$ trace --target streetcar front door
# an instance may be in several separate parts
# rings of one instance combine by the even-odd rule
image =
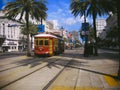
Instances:
[[[53,42],[51,38],[49,41],[49,54],[52,55],[53,55]]]

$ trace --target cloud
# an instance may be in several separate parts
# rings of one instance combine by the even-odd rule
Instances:
[[[60,27],[58,21],[59,20],[50,20],[50,21],[53,25],[53,29],[59,29]]]
[[[83,17],[80,18],[80,16],[75,18],[71,12],[70,9],[70,5],[69,0],[65,0],[65,1],[58,0],[56,3],[54,2],[56,4],[49,4],[48,9],[49,7],[47,14],[48,12],[48,16],[47,20],[55,22],[53,23],[58,25],[54,25],[56,26],[60,26],[58,27],[62,26],[69,30],[71,30],[75,29],[75,30],[79,29],[81,24],[83,21]]]
[[[57,28],[59,28],[59,25],[58,20],[52,20],[53,26],[54,24],[54,29]]]
[[[79,22],[83,23],[84,21],[84,16],[80,17],[79,15],[78,17],[76,17],[77,22]],[[86,17],[86,22],[92,22],[92,18]]]
[[[82,17],[75,17],[77,18],[73,17],[70,17],[65,19],[65,24],[68,25],[73,25],[79,23],[83,23],[84,21],[84,16]],[[87,23],[88,21],[88,19],[86,18]]]
[[[71,25],[72,25],[76,23],[76,20],[73,18],[67,18],[65,21],[66,24]]]

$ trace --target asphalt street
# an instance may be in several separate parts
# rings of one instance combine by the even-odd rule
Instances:
[[[119,63],[118,62],[118,52],[114,51],[104,50],[100,50],[98,51],[99,55],[98,56],[94,56],[92,55],[88,57],[84,57],[83,52],[84,52],[83,48],[73,48],[72,50],[70,49],[65,50],[64,54],[57,55],[50,57],[37,57],[31,56],[33,57],[28,57],[24,54],[26,53],[11,55],[5,55],[1,54],[0,59],[0,90],[120,90],[120,82],[118,79],[112,78],[117,75]]]

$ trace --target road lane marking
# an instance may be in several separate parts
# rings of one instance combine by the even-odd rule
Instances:
[[[120,80],[117,80],[109,76],[104,76],[104,78],[110,86],[111,86],[115,87],[116,85],[116,87],[119,86],[120,86]],[[116,75],[115,74],[115,76],[116,76]]]

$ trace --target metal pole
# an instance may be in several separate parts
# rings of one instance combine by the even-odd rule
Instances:
[[[5,35],[5,24],[3,22],[3,38]]]

